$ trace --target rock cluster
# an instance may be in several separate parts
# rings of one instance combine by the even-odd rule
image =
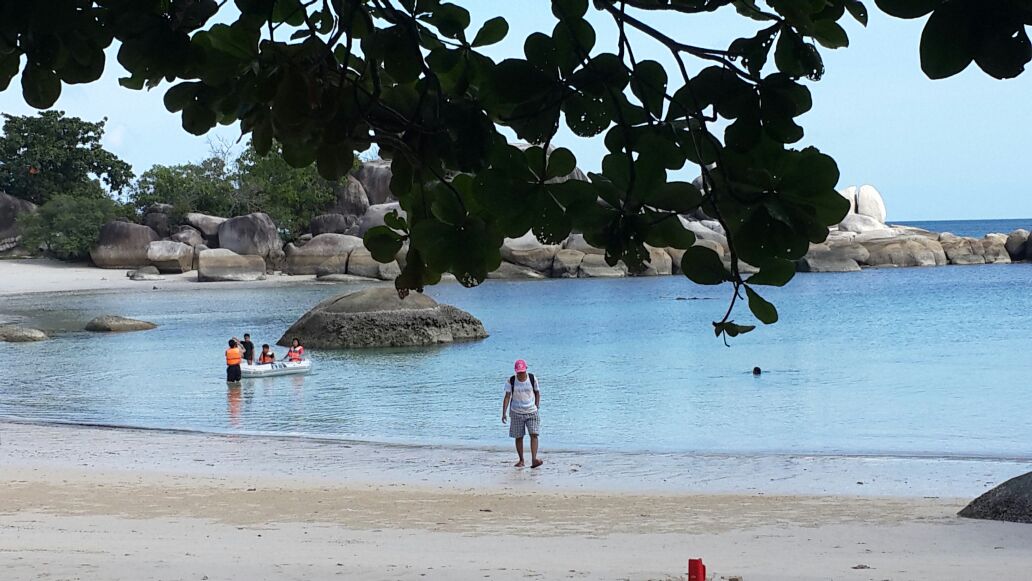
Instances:
[[[401,300],[393,288],[376,287],[331,298],[320,303],[304,315],[285,332],[277,344],[288,345],[296,336],[308,347],[326,349],[420,346],[486,338],[488,334],[479,320],[461,309],[438,303],[426,295],[414,293]]]

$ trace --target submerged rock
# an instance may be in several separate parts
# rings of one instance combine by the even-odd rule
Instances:
[[[22,326],[10,324],[0,324],[0,341],[5,342],[31,342],[40,341],[48,339],[46,333],[38,329]]]
[[[1032,523],[1032,472],[1011,479],[985,493],[973,501],[958,513],[960,517],[1023,523]]]
[[[426,295],[413,293],[404,299],[399,298],[396,289],[389,287],[376,287],[331,298],[320,303],[294,323],[278,341],[278,345],[287,345],[296,336],[308,347],[330,349],[411,346],[428,345],[486,338],[488,334],[480,321],[467,312],[448,305],[442,305]]]
[[[144,321],[132,319],[114,315],[105,315],[92,319],[86,326],[84,330],[94,332],[127,332],[149,330],[157,328],[156,324]]]

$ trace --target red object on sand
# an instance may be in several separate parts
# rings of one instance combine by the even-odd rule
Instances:
[[[688,581],[706,581],[706,568],[701,559],[695,558],[697,559],[689,559],[688,564]]]

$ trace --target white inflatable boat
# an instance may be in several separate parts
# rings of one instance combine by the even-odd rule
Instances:
[[[310,372],[312,368],[312,361],[308,359],[297,362],[284,361],[267,364],[255,364],[251,365],[246,363],[241,363],[241,374],[242,378],[257,378],[290,375],[297,375],[306,374]]]

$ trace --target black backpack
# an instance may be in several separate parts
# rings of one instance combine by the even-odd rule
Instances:
[[[528,372],[529,379],[532,385],[533,391],[538,391],[538,388],[534,374]],[[516,379],[515,375],[510,376],[508,383],[510,388],[510,392],[514,392],[514,384]]]

